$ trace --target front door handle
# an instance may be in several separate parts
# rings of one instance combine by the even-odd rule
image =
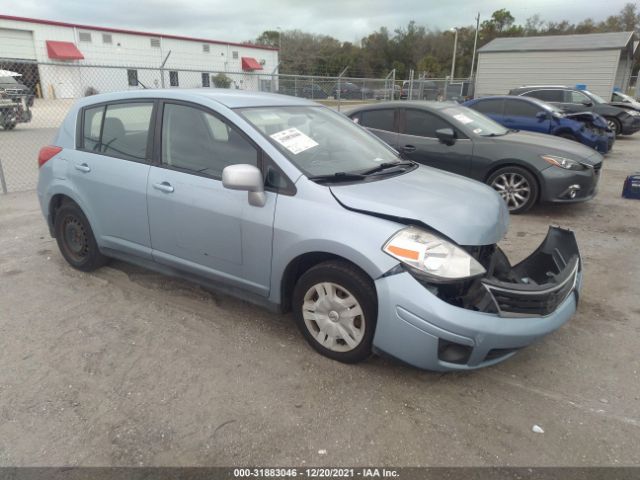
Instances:
[[[416,151],[416,147],[412,145],[406,145],[401,149],[406,153],[411,153]]]
[[[174,188],[170,183],[165,181],[165,182],[160,183],[156,183],[151,186],[156,189],[166,193],[170,193],[174,192]]]
[[[75,164],[75,169],[85,173],[87,173],[91,171],[91,168],[85,163],[81,163],[83,164]]]

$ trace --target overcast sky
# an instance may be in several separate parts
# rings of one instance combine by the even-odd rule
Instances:
[[[279,27],[284,30],[299,29],[304,31],[331,35],[344,41],[355,41],[384,25],[391,31],[413,20],[432,29],[442,29],[473,24],[476,13],[480,11],[481,21],[488,18],[496,9],[507,8],[514,15],[517,23],[524,23],[528,17],[538,13],[543,20],[559,21],[565,19],[576,22],[589,17],[600,20],[619,11],[628,0],[394,0],[154,0],[0,0],[0,13],[13,15],[156,32],[201,37],[229,41],[244,41],[257,37],[262,31]]]

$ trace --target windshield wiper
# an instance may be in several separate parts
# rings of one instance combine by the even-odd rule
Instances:
[[[337,172],[333,174],[320,175],[308,177],[309,180],[321,182],[340,182],[355,181],[364,179],[366,177],[362,174],[342,172]]]
[[[368,175],[384,171],[385,170],[398,167],[408,167],[416,165],[416,162],[410,161],[400,161],[398,162],[388,162],[382,163],[375,167],[368,170],[361,172],[362,175]]]

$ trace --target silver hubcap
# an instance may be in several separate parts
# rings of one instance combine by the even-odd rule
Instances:
[[[616,123],[612,120],[607,120],[607,124],[610,129],[615,133],[617,133]]]
[[[319,344],[328,349],[337,352],[346,352],[355,349],[361,342],[364,336],[366,324],[363,311],[356,298],[342,286],[327,281],[313,286],[305,293],[303,307],[303,317],[307,328]]]
[[[515,210],[523,206],[528,200],[531,194],[530,186],[527,180],[522,176],[516,173],[503,173],[494,179],[491,185],[502,197],[507,204],[509,210]]]

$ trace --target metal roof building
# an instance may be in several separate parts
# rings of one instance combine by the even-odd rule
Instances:
[[[482,96],[507,93],[510,89],[525,85],[561,84],[566,85],[586,84],[588,89],[605,98],[610,97],[615,86],[624,90],[628,88],[637,45],[633,32],[615,32],[608,33],[549,36],[497,38],[478,50],[478,61],[476,79],[475,96]]]

